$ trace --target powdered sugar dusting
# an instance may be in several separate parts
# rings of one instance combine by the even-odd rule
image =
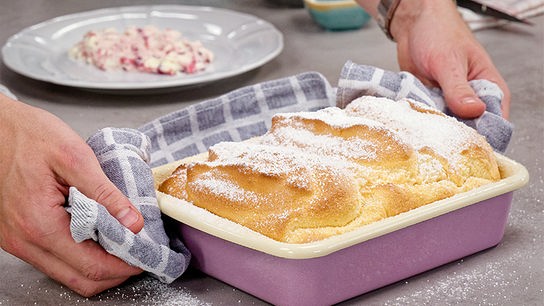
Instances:
[[[306,130],[297,129],[293,127],[286,126],[277,129],[274,134],[262,141],[272,146],[282,145],[288,147],[305,151],[306,153],[310,153],[322,156],[330,156],[331,158],[340,157],[356,160],[373,160],[377,158],[377,152],[378,148],[375,143],[364,139],[356,138],[347,141],[343,138],[329,135],[316,135]]]
[[[270,133],[256,142],[248,142],[240,143],[226,142],[220,143],[210,148],[219,159],[205,163],[212,167],[223,166],[235,166],[243,170],[262,174],[267,176],[276,177],[284,177],[290,185],[296,188],[305,189],[309,189],[309,178],[314,169],[323,169],[335,173],[339,176],[345,176],[349,173],[348,169],[351,164],[345,161],[331,155],[322,155],[293,146],[274,146],[269,144]]]
[[[450,196],[478,183],[485,183],[486,168],[482,170],[482,181],[470,180],[472,170],[462,152],[472,146],[485,145],[485,139],[473,137],[470,128],[435,111],[405,100],[397,102],[387,99],[365,97],[352,102],[345,110],[334,107],[314,112],[284,113],[273,116],[271,129],[265,135],[242,142],[223,142],[210,147],[208,160],[196,162],[187,166],[188,201],[238,222],[277,240],[303,243],[319,238],[295,234],[298,228],[308,228],[314,233],[330,226],[340,228],[325,234],[330,235],[354,228],[367,217],[357,218],[373,214],[365,207],[395,205],[388,203],[406,202],[388,210],[395,214]]]
[[[418,108],[425,109],[432,113],[436,111],[420,103],[406,100],[401,100],[396,103],[387,103],[385,98],[363,97],[354,101],[346,107],[346,111],[355,116],[364,116],[380,122],[397,133],[417,150],[427,147],[432,148],[437,153],[453,162],[458,158],[459,154],[464,148],[468,148],[472,144],[470,140],[478,137],[478,133],[466,126],[460,124],[453,118],[445,116],[433,116],[413,110],[410,106],[410,103],[416,104]],[[459,128],[451,129],[452,123],[457,124]]]
[[[307,167],[306,163],[302,163],[299,158],[300,152],[291,148],[281,147],[272,147],[258,143],[241,143],[223,142],[212,147],[211,149],[218,156],[218,160],[208,163],[211,167],[220,165],[231,166],[235,166],[245,168],[271,176],[279,176],[284,175],[292,171],[301,172],[306,172]]]
[[[451,118],[437,114],[433,110],[406,100],[396,102],[383,98],[363,97],[354,101],[344,110],[332,107],[313,112],[284,113],[276,115],[273,119],[271,129],[263,136],[239,143],[225,142],[210,147],[210,161],[199,162],[212,168],[231,167],[241,173],[281,179],[291,187],[309,190],[313,188],[312,184],[319,185],[319,179],[315,178],[316,173],[329,173],[328,181],[341,182],[349,178],[366,186],[410,180],[410,173],[417,171],[412,183],[425,184],[448,179],[447,171],[437,158],[427,154],[424,149],[429,148],[447,160],[455,169],[455,163],[460,157],[460,152],[469,146],[476,132]],[[272,199],[265,194],[255,194],[233,183],[231,177],[218,175],[222,171],[215,171],[213,175],[203,175],[191,182],[191,186],[201,192],[215,194],[238,203],[249,201],[255,203]],[[384,172],[381,168],[370,163],[381,158],[389,161],[398,158],[391,168]],[[413,150],[421,150],[416,156],[416,164],[411,164],[406,162]],[[402,153],[407,157],[401,158]]]
[[[245,190],[241,188],[228,179],[220,178],[222,177],[217,178],[213,176],[206,172],[200,179],[193,182],[189,183],[195,190],[199,190],[203,192],[208,192],[212,194],[218,194],[234,202],[238,202],[238,203],[247,201],[256,202],[258,197],[254,192]]]
[[[419,160],[418,165],[418,177],[422,178],[421,183],[427,183],[439,181],[447,177],[445,170],[438,160],[432,158],[427,155],[423,154],[417,156]]]
[[[323,122],[331,127],[339,129],[343,129],[351,127],[357,125],[362,125],[381,128],[385,126],[377,121],[368,118],[362,117],[347,116],[343,110],[336,107],[331,107],[323,109],[313,112],[304,112],[286,113],[282,113],[275,116],[288,119],[292,119],[296,117],[301,118],[313,120],[318,120]]]

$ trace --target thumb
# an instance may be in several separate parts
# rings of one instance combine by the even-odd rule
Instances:
[[[105,175],[102,178],[99,174],[95,179],[89,177],[89,182],[82,186],[77,188],[88,197],[93,199],[105,207],[111,215],[117,219],[122,224],[134,233],[138,233],[144,226],[143,217],[136,207],[131,202]]]
[[[72,145],[71,150],[65,151],[65,157],[56,172],[68,185],[76,187],[80,192],[104,206],[112,216],[131,231],[137,233],[143,228],[144,224],[143,216],[141,214],[128,199],[108,178],[102,170],[98,161],[90,148],[83,141],[82,145],[75,148]]]
[[[479,117],[485,111],[486,107],[485,103],[480,100],[466,79],[466,74],[462,75],[453,71],[444,69],[445,74],[441,79],[437,78],[444,95],[445,100],[448,107],[456,116],[467,119]]]

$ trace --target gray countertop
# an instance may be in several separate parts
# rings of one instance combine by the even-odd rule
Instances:
[[[509,85],[512,93],[511,120],[515,126],[515,131],[506,155],[526,166],[531,176],[529,184],[515,193],[509,219],[502,242],[497,246],[344,302],[343,305],[444,305],[448,304],[493,305],[541,305],[544,301],[544,175],[544,15],[531,19],[536,25],[529,27],[511,24],[498,29],[490,29],[477,32],[476,36],[488,51]],[[108,126],[136,127],[156,117],[205,99],[214,97],[240,87],[312,70],[320,72],[334,85],[344,63],[348,60],[397,71],[395,46],[385,38],[373,21],[360,30],[340,32],[326,32],[313,23],[305,9],[275,5],[273,1],[242,0],[232,1],[153,1],[152,3],[196,4],[222,7],[252,14],[271,22],[284,34],[285,48],[279,56],[260,68],[238,76],[195,88],[143,95],[119,95],[93,92],[35,81],[12,72],[2,63],[0,67],[0,83],[8,87],[20,100],[47,110],[64,120],[85,138],[100,128]],[[202,304],[223,305],[264,305],[263,301],[197,271],[190,270],[171,285],[163,285],[146,276],[137,277],[120,286],[89,299],[81,297],[55,282],[29,265],[5,252],[0,250],[0,268],[2,275],[0,286],[0,305],[110,304],[123,305],[198,305]],[[151,3],[151,1],[131,0],[60,1],[49,0],[20,0],[16,1],[2,1],[0,39],[1,45],[12,35],[26,27],[57,16],[99,8]]]

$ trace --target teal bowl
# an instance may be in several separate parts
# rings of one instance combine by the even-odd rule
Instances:
[[[305,6],[309,12],[314,21],[322,27],[328,30],[334,31],[351,30],[360,28],[366,24],[371,18],[369,14],[353,0],[304,0]]]

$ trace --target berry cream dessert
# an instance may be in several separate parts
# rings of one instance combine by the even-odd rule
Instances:
[[[168,29],[161,30],[154,26],[146,26],[144,27],[128,27],[122,33],[113,28],[87,32],[81,41],[74,45],[69,51],[69,56],[73,59],[83,61],[105,71],[112,71],[119,70],[171,75],[175,75],[180,73],[191,74],[206,69],[213,60],[213,53],[207,49],[198,41],[190,41],[184,38],[179,31]]]

